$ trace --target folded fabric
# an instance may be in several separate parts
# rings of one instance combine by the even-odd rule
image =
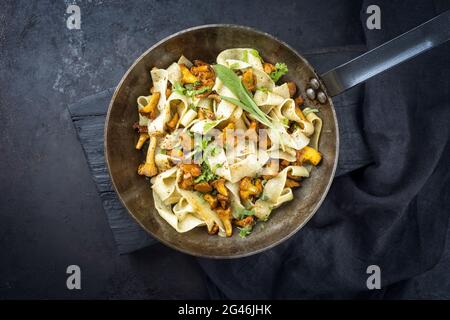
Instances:
[[[145,231],[140,226],[128,213],[119,200],[113,188],[109,174],[106,166],[104,154],[104,139],[103,132],[107,109],[113,92],[114,88],[109,89],[88,97],[82,99],[76,103],[68,106],[69,111],[83,149],[94,181],[96,185],[116,243],[119,253],[128,253],[158,242]]]

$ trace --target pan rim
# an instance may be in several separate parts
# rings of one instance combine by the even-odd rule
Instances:
[[[110,160],[108,154],[108,130],[111,111],[117,95],[123,83],[135,66],[150,52],[160,45],[169,40],[183,34],[202,29],[217,28],[230,28],[251,31],[268,37],[286,47],[299,59],[304,61],[312,70],[320,81],[320,77],[310,63],[292,47],[283,41],[268,33],[248,26],[233,24],[206,24],[187,28],[174,33],[158,41],[138,57],[128,69],[117,85],[112,96],[109,104],[104,127],[104,152],[105,160],[108,171],[114,190],[120,201],[127,211],[130,216],[151,236],[168,247],[192,256],[204,258],[219,259],[233,259],[251,256],[268,250],[291,238],[295,234],[315,215],[325,199],[334,180],[336,170],[339,156],[339,127],[333,102],[326,90],[326,86],[322,83],[323,88],[327,94],[327,98],[331,108],[331,113],[334,121],[336,134],[335,143],[335,154],[334,161],[330,175],[324,191],[306,219],[288,234],[273,242],[261,248],[244,253],[228,255],[214,255],[204,254],[186,249],[180,248],[152,232],[139,221],[132,212],[118,191],[114,177],[111,173]]]

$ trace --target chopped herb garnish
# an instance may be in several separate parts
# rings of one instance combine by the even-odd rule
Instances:
[[[190,89],[186,90],[186,96],[192,97],[196,95],[202,94],[206,92],[211,90],[211,87],[207,86],[201,88],[196,90],[194,89]]]
[[[306,108],[302,111],[305,116],[310,113],[318,113],[319,111],[318,109],[312,108],[307,108],[309,107]]]
[[[185,95],[186,90],[181,83],[177,82],[176,81],[173,85],[173,90],[182,95]]]
[[[263,60],[258,51],[254,49],[250,49],[249,51],[253,56],[257,58],[261,61],[263,61]]]
[[[211,156],[216,156],[219,152],[219,148],[215,146],[213,146],[213,148],[211,150]]]
[[[210,167],[205,160],[201,165],[201,171],[202,171],[201,175],[194,180],[194,183],[207,182],[214,180],[215,180],[219,177],[213,173]]]
[[[270,76],[273,81],[276,82],[285,74],[288,72],[288,69],[286,64],[284,63],[276,63],[275,66],[276,70],[271,73]]]
[[[214,174],[216,174],[217,169],[222,167],[224,165],[220,163],[217,163],[214,167],[212,171],[213,171]]]
[[[229,68],[232,69],[238,69],[239,67],[239,63],[231,63],[233,64],[229,65]]]
[[[173,89],[180,94],[190,97],[192,97],[196,95],[204,93],[211,90],[211,87],[207,86],[203,87],[199,89],[194,89],[194,85],[192,84],[185,84],[184,86],[178,82],[173,83]],[[200,82],[199,85],[201,84]]]
[[[248,63],[248,52],[249,51],[245,50],[244,49],[243,54],[242,60],[247,63]]]
[[[247,225],[247,226],[240,228],[239,226],[238,229],[240,230],[239,235],[241,238],[245,238],[247,236],[252,232],[253,226],[251,225]]]
[[[255,213],[254,209],[250,210],[245,209],[241,209],[240,211],[239,209],[238,215],[238,219],[240,220],[246,218],[246,217],[255,215]]]
[[[216,126],[219,122],[219,120],[214,120],[216,121],[212,121],[205,123],[203,127],[204,133],[206,133],[211,129]]]
[[[160,154],[166,155],[167,154],[167,150],[165,149],[161,149],[160,152]]]

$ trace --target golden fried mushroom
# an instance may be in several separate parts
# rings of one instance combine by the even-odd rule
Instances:
[[[261,183],[261,187],[259,187],[252,183],[252,179],[249,177],[244,177],[240,182],[239,189],[240,187],[239,194],[242,200],[249,200],[250,198],[255,196],[255,197],[259,196],[262,190],[262,185]]]
[[[147,153],[146,160],[144,164],[139,165],[138,169],[138,173],[139,175],[143,175],[148,177],[152,177],[158,174],[158,169],[155,163],[155,153],[157,142],[157,136],[154,135],[150,137],[150,141],[149,146]]]
[[[301,165],[305,163],[309,163],[315,166],[317,166],[320,162],[322,158],[322,156],[320,152],[313,148],[309,146],[305,146],[304,148],[298,151],[296,156],[297,158],[297,162]]]
[[[264,63],[263,66],[264,71],[266,74],[270,74],[274,71],[276,71],[276,69],[274,65],[270,63]]]
[[[235,225],[242,228],[253,224],[254,222],[255,221],[253,216],[248,216],[244,218],[239,220],[234,220],[234,225]]]
[[[293,97],[296,93],[297,90],[296,85],[294,82],[290,81],[291,82],[287,82],[287,87],[288,85],[290,97]]]
[[[211,209],[215,209],[217,207],[218,203],[217,197],[210,194],[205,194],[203,197],[208,203],[209,204]]]
[[[139,111],[140,114],[145,116],[150,119],[152,119],[156,118],[157,114],[157,107],[160,97],[160,93],[158,92],[156,92],[152,94],[152,95],[146,106],[140,110]]]
[[[144,144],[150,137],[148,133],[140,133],[139,138],[138,140],[135,148],[138,150],[141,150]]]
[[[201,182],[194,185],[194,190],[195,190],[202,193],[207,193],[212,191],[212,189],[211,185],[207,182]]]
[[[188,68],[183,64],[179,64],[182,76],[182,83],[184,84],[186,83],[193,84],[198,81],[197,77],[192,74]]]
[[[232,225],[231,220],[232,222],[232,217],[231,208],[223,209],[224,208],[220,208],[216,209],[216,213],[217,213],[224,226],[226,235],[227,237],[231,237],[232,235],[233,230],[232,229]]]
[[[242,78],[242,83],[249,92],[254,92],[256,88],[256,84],[255,77],[251,68],[249,68],[243,73]]]

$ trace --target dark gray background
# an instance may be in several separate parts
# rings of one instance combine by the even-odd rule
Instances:
[[[159,244],[127,256],[118,256],[108,224],[69,116],[66,106],[88,96],[116,85],[125,71],[138,56],[159,39],[187,27],[209,23],[236,23],[251,26],[270,33],[287,42],[300,51],[306,53],[326,47],[349,46],[362,47],[364,42],[360,19],[361,1],[278,1],[193,1],[61,1],[1,1],[0,10],[0,205],[0,298],[206,298],[208,293],[204,283],[203,274],[195,259],[167,248]],[[76,264],[82,268],[82,291],[70,291],[65,288],[66,266]],[[71,2],[81,6],[82,30],[67,30],[65,9]],[[445,260],[434,273],[423,276],[438,279],[450,262],[447,254]],[[303,19],[302,28],[291,27],[295,19]]]

